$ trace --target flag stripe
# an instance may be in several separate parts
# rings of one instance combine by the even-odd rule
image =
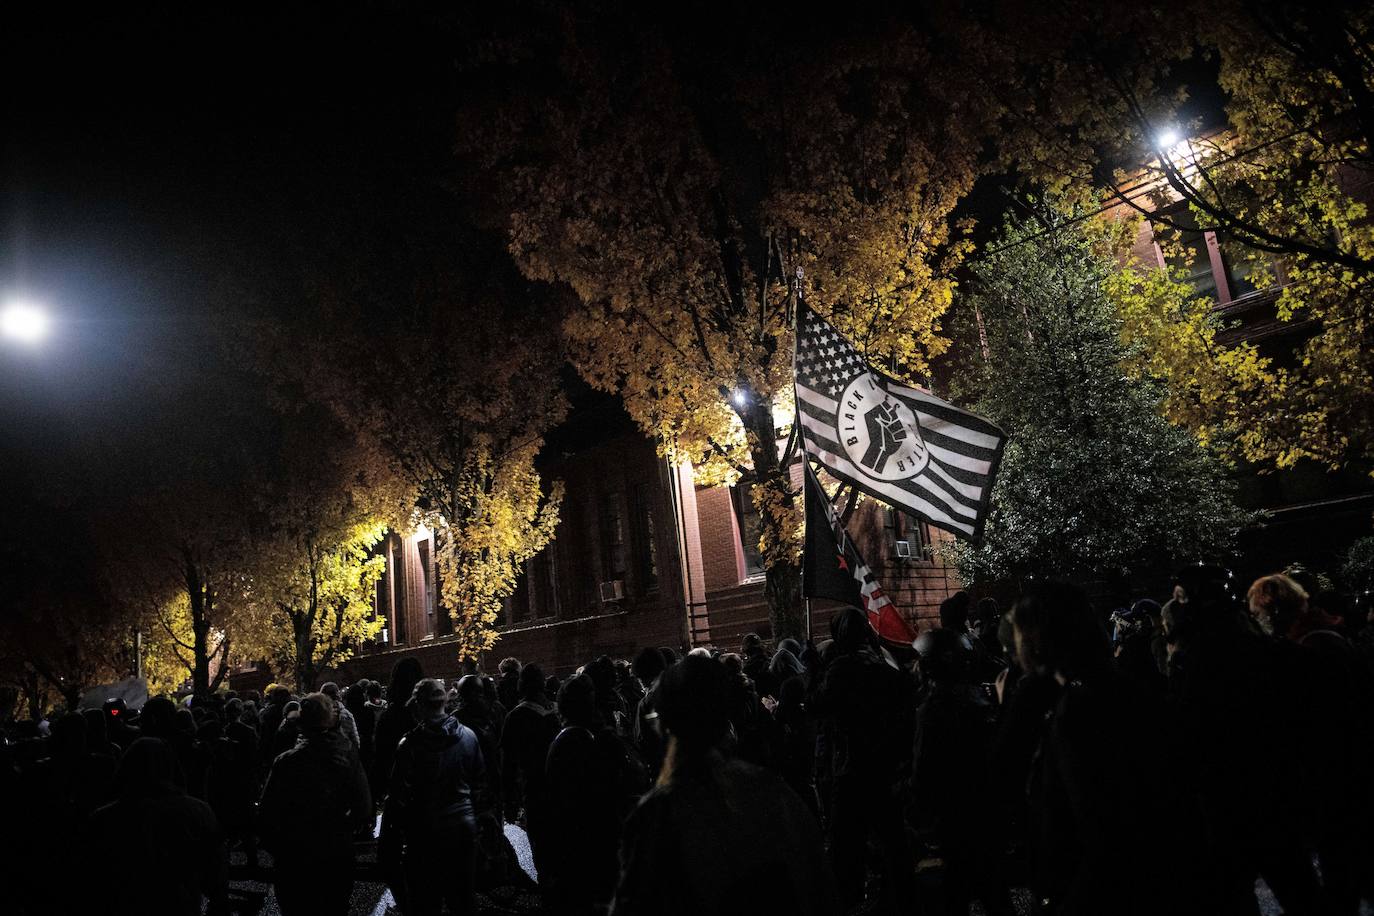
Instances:
[[[910,479],[890,482],[891,486],[900,488],[919,498],[925,497],[914,488],[920,488],[943,502],[951,513],[973,519],[977,518],[978,502],[946,490],[938,483],[922,475]],[[802,414],[802,424],[808,438],[823,446],[827,452],[841,453],[842,447],[833,440],[834,419],[832,414],[827,417],[815,417],[808,412]]]
[[[982,434],[990,441],[986,447],[993,447],[1004,438],[1004,433],[995,425],[976,415],[949,404],[921,390],[887,379],[887,388],[889,392],[909,400],[920,401],[921,410],[943,419],[948,422]]]
[[[818,456],[827,469],[852,482],[856,487],[881,501],[900,506],[909,506],[932,523],[948,529],[971,535],[974,529],[971,525],[956,520],[941,508],[907,490],[893,486],[887,482],[865,478],[848,459],[826,452]]]
[[[1000,445],[1000,439],[974,430],[931,414],[912,405],[923,431],[939,434],[992,452]]]

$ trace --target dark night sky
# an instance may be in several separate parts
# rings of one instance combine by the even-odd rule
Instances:
[[[406,198],[396,190],[434,183],[447,165],[453,66],[441,23],[372,12],[318,15],[219,9],[198,7],[193,21],[183,13],[106,14],[78,19],[64,11],[4,19],[3,179],[0,183],[0,292],[24,294],[50,307],[56,326],[39,348],[0,347],[0,445],[12,459],[60,461],[65,453],[96,451],[112,437],[128,438],[173,402],[184,404],[205,397],[204,382],[228,367],[205,332],[211,318],[243,306],[244,294],[348,237],[363,234],[382,202]]]
[[[3,13],[5,109],[0,125],[0,294],[23,293],[49,306],[56,320],[50,340],[29,350],[0,341],[0,463],[86,466],[112,442],[152,448],[167,440],[169,409],[213,401],[212,388],[236,372],[205,332],[215,318],[245,308],[289,309],[289,296],[277,301],[256,294],[309,262],[329,267],[329,258],[440,222],[465,219],[441,186],[451,176],[458,37],[451,22],[382,5],[344,12],[322,5],[284,13],[277,6],[76,13],[65,10]],[[972,208],[989,228],[1006,199],[994,190]]]

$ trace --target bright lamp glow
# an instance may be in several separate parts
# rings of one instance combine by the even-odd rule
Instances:
[[[733,395],[734,404],[740,407],[744,407],[747,403],[748,399],[746,392],[742,390],[736,390]]]
[[[49,328],[49,318],[46,312],[37,306],[25,302],[16,301],[7,304],[0,312],[0,332],[6,337],[28,344],[36,343],[45,337]]]
[[[1156,144],[1159,149],[1168,150],[1177,144],[1181,138],[1177,130],[1170,128],[1166,128],[1159,133],[1156,138]]]

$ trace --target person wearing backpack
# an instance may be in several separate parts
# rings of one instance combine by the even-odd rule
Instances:
[[[559,916],[578,916],[604,910],[614,892],[619,869],[618,850],[623,821],[646,787],[646,773],[598,711],[595,684],[587,675],[576,675],[560,688],[556,705],[564,726],[550,747],[545,770],[549,804],[547,837],[549,869],[539,877],[548,910]]]

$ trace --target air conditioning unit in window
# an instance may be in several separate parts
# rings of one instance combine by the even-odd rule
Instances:
[[[895,540],[897,558],[911,558],[913,555],[911,542],[908,540]]]
[[[607,603],[617,601],[624,598],[623,580],[612,580],[600,583],[600,598],[602,603]]]

